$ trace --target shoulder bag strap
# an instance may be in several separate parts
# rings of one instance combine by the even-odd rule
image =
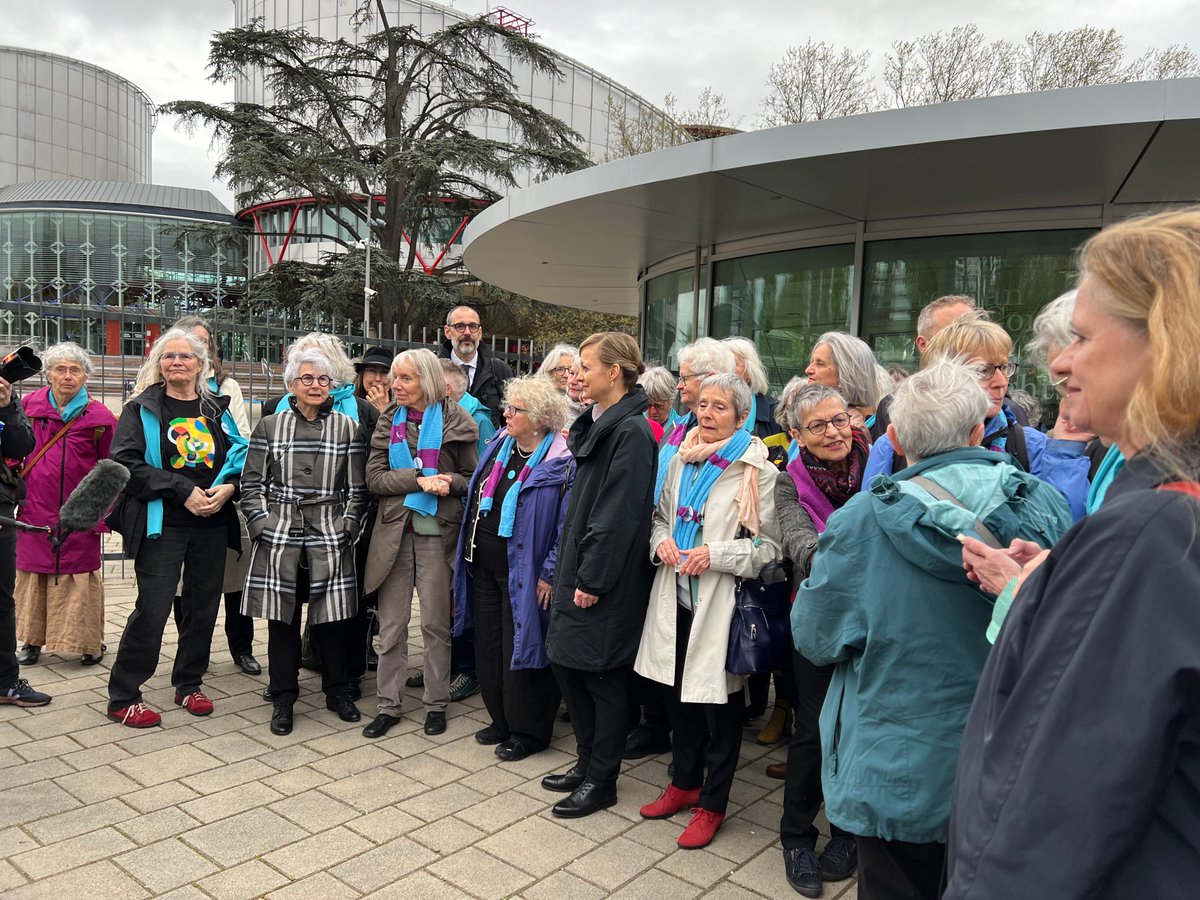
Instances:
[[[72,420],[63,425],[61,429],[57,432],[52,437],[32,458],[27,461],[19,473],[21,478],[25,478],[33,468],[37,462],[41,460],[51,447],[61,439],[66,434],[74,420]]]
[[[970,512],[969,508],[956,497],[939,484],[923,476],[915,476],[907,480],[911,483],[917,484],[937,499],[951,502],[955,505]],[[976,518],[973,527],[983,542],[994,549],[1002,549],[1003,545],[999,541],[994,534],[980,519]]]

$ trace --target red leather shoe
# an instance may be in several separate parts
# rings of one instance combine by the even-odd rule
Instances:
[[[677,840],[678,847],[685,849],[698,849],[707,846],[713,839],[717,831],[725,819],[725,814],[697,807],[693,811],[693,817]]]
[[[650,819],[662,819],[667,818],[684,809],[692,806],[698,802],[701,792],[699,788],[692,790],[682,790],[670,783],[656,801],[641,807],[640,813],[643,818]]]
[[[774,763],[767,765],[765,772],[768,777],[780,780],[785,780],[787,772],[787,763]]]
[[[174,702],[195,716],[206,716],[211,714],[215,708],[211,699],[206,696],[201,689],[185,694],[176,691]]]
[[[107,710],[106,715],[128,727],[137,728],[147,728],[156,726],[161,723],[161,716],[156,712],[148,707],[143,703],[139,702],[120,708]]]

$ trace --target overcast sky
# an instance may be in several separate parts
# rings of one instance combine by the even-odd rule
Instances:
[[[991,0],[987,4],[946,0],[778,2],[717,2],[713,0],[608,0],[588,4],[558,0],[505,0],[504,5],[534,20],[536,33],[545,44],[602,72],[657,104],[671,91],[684,109],[694,104],[698,92],[708,84],[724,95],[746,129],[755,125],[770,64],[781,58],[786,48],[811,38],[871,51],[873,68],[878,69],[891,42],[969,22],[977,23],[988,38],[1018,40],[1033,30],[1053,31],[1085,25],[1116,28],[1125,36],[1132,57],[1148,48],[1183,42],[1200,50],[1200,14],[1196,0],[1091,0],[1087,14],[1043,0]],[[97,64],[133,81],[158,104],[175,99],[229,100],[231,93],[206,81],[208,40],[213,31],[233,26],[232,0],[57,0],[37,4],[4,2],[4,26],[0,42],[69,55]],[[206,134],[186,135],[164,118],[154,136],[153,180],[157,183],[210,189],[232,207],[232,192],[211,178],[215,160]],[[489,8],[485,0],[458,0],[448,6],[475,15]]]

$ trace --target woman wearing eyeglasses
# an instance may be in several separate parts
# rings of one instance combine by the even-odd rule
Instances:
[[[1079,441],[1051,439],[1036,429],[1019,424],[1006,399],[1009,383],[1017,367],[1008,360],[1012,350],[1012,340],[1002,327],[977,312],[965,314],[931,338],[921,357],[922,370],[941,358],[964,359],[977,366],[989,403],[981,446],[992,451],[1009,454],[1021,469],[1055,486],[1066,498],[1074,521],[1084,516],[1088,490],[1089,459],[1084,453],[1085,445]],[[896,453],[886,435],[876,440],[864,475],[868,484],[876,474],[891,474],[906,467],[907,461]]]
[[[335,384],[332,365],[324,354],[312,349],[290,354],[283,378],[289,389],[287,410],[263,417],[253,432],[243,474],[241,504],[251,542],[250,566],[243,597],[243,613],[268,620],[268,650],[271,696],[274,707],[269,730],[280,735],[291,732],[301,653],[301,608],[306,598],[311,636],[323,660],[322,685],[327,707],[345,721],[358,721],[360,714],[349,696],[351,681],[346,633],[358,610],[354,549],[370,501],[365,484],[366,424],[336,409],[329,392]]]
[[[229,412],[229,398],[211,393],[204,375],[209,362],[206,343],[184,329],[171,328],[157,340],[140,372],[134,394],[125,405],[114,436],[111,457],[129,469],[130,481],[110,519],[124,538],[126,556],[135,559],[138,593],[135,609],[127,620],[110,677],[107,715],[129,727],[144,728],[160,724],[161,716],[143,703],[142,686],[157,669],[164,629],[182,575],[180,635],[172,675],[175,704],[198,717],[212,713],[214,705],[201,689],[220,601],[227,546],[239,551],[241,544],[238,522],[232,506],[245,457],[246,442]]]

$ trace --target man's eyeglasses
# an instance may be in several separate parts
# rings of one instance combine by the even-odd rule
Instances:
[[[682,375],[681,373],[676,382],[678,386],[685,386],[690,379],[701,378],[705,377],[707,373],[692,373],[694,374]]]
[[[311,374],[306,374],[296,377],[304,386],[311,386],[315,383],[322,387],[328,387],[331,383],[332,379],[326,375],[315,376]]]
[[[196,354],[189,352],[164,352],[160,358],[167,361],[177,361],[189,362],[196,359]]]
[[[1016,372],[1018,368],[1017,364],[1010,362],[998,365],[984,364],[977,365],[981,380],[986,381],[991,379],[997,371],[1002,372],[1006,378],[1011,378]]]
[[[482,327],[480,323],[453,323],[448,326],[458,334],[462,334],[468,331],[473,334],[480,332]]]
[[[843,413],[835,416],[828,420],[814,420],[806,425],[804,429],[816,436],[820,436],[826,433],[828,426],[832,425],[836,430],[841,430],[849,426],[851,420],[849,414]]]

